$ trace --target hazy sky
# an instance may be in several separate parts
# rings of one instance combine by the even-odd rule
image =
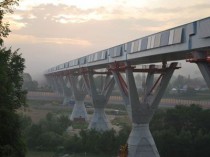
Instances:
[[[26,71],[32,74],[33,79],[37,79],[39,77],[49,68],[56,65],[94,52],[100,50],[111,47],[117,44],[123,43],[146,35],[179,25],[183,24],[207,17],[210,15],[210,0],[123,0],[20,0],[19,6],[16,7],[14,14],[6,16],[6,20],[10,22],[12,32],[5,42],[7,46],[12,46],[13,49],[20,48],[20,52],[26,60]]]

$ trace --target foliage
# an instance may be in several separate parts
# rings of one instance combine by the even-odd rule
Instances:
[[[24,67],[24,60],[17,52],[13,52],[9,49],[3,48],[1,46],[0,51],[0,85],[1,83],[0,90],[0,117],[1,115],[0,122],[0,156],[24,156],[25,149],[24,144],[21,138],[21,130],[19,121],[19,117],[16,115],[15,110],[25,105],[25,91],[22,91],[21,86],[22,88],[22,77],[21,77]],[[11,140],[9,139],[12,138]]]
[[[150,127],[161,157],[169,157],[167,156],[176,157],[196,157],[200,156],[205,157],[209,156],[210,152],[209,148],[210,146],[210,109],[203,109],[195,104],[190,106],[176,106],[175,108],[167,109],[159,109],[155,115],[150,125]],[[82,130],[77,134],[71,135],[67,134],[65,130],[69,126],[73,124],[69,122],[67,115],[62,118],[51,113],[47,115],[47,117],[38,124],[33,124],[28,131],[27,138],[28,144],[31,149],[49,151],[51,150],[59,152],[59,154],[63,154],[68,153],[68,154],[77,153],[98,154],[98,155],[102,154],[110,156],[116,155],[120,146],[126,143],[129,134],[131,130],[130,126],[126,125],[127,124],[122,125],[122,129],[117,133],[113,130],[108,131],[104,132],[98,132],[94,130]],[[25,120],[27,124],[31,124],[29,123]]]
[[[38,150],[54,150],[61,145],[62,142],[63,144],[64,139],[63,135],[65,132],[67,128],[67,127],[71,125],[71,123],[67,116],[62,115],[58,116],[57,116],[51,112],[47,114],[46,119],[44,119],[37,124],[31,124],[25,131],[25,135],[28,147],[31,149]]]
[[[209,156],[210,152],[209,148],[210,146],[210,110],[205,108],[205,110],[200,107],[196,105],[186,106],[180,106],[175,107],[174,109],[163,110],[158,112],[154,117],[151,124],[151,129],[158,148],[159,152],[162,157],[178,157],[176,156],[183,157],[196,157],[200,156],[205,157]]]
[[[105,132],[104,133],[98,132],[94,130],[90,130],[84,131],[83,129],[80,133],[80,137],[82,148],[83,151],[86,152],[99,153],[113,153],[113,151],[116,145],[117,145],[116,141],[115,131],[113,130]]]
[[[72,124],[72,128],[75,129],[87,129],[88,127],[88,123],[83,121],[79,121],[77,122],[73,122]]]
[[[116,116],[112,121],[111,119],[111,123],[114,125],[121,126],[129,126],[131,123],[130,118],[129,120],[128,116]]]
[[[12,53],[11,49],[6,50],[6,48],[0,48],[0,85],[1,83],[0,90],[1,94],[0,96],[1,102],[0,100],[1,108],[5,108],[13,110],[17,109],[20,107],[25,105],[25,91],[22,90],[22,81],[23,83],[22,75],[24,68],[24,59],[20,56],[22,55],[17,54],[17,51],[13,52]]]
[[[128,135],[130,131],[130,127],[124,126],[122,130],[118,134],[113,130],[105,132],[98,132],[94,130],[82,130],[77,134],[72,135],[66,132],[68,127],[74,125],[68,118],[68,117],[64,115],[60,115],[52,113],[48,113],[45,119],[41,120],[38,124],[31,124],[30,121],[27,117],[22,116],[24,124],[22,125],[25,131],[25,136],[27,140],[27,144],[30,150],[49,151],[53,151],[57,153],[80,153],[85,152],[89,154],[106,154],[113,155],[117,153],[119,146],[127,142]]]
[[[38,90],[38,82],[37,81],[33,81],[31,75],[28,73],[24,73],[23,76],[23,83],[22,88],[25,90],[30,91],[34,91]]]
[[[0,156],[3,157],[23,157],[25,154],[25,145],[21,136],[21,130],[20,126],[19,119],[18,115],[13,112],[12,112],[9,110],[1,107],[0,110],[0,150]]]
[[[55,153],[51,152],[46,151],[48,152],[41,151],[43,152],[37,151],[30,151],[28,152],[27,153],[27,157],[53,157],[53,154]]]
[[[24,68],[24,60],[18,52],[18,50],[12,52],[12,50],[7,48],[3,46],[3,37],[7,37],[10,31],[9,28],[9,24],[3,22],[4,15],[7,13],[13,13],[12,6],[18,4],[18,0],[5,0],[0,3],[0,129],[0,157],[21,157],[25,156],[26,151],[24,142],[22,137],[21,126],[19,119],[19,117],[16,113],[16,109],[20,108],[20,107],[25,105],[25,96],[26,92],[22,90],[22,83],[23,81],[22,76]]]
[[[3,20],[5,14],[8,13],[13,13],[12,6],[17,5],[18,5],[18,1],[20,0],[2,0],[4,1],[0,2],[0,45],[4,44],[3,43],[3,41],[2,37],[6,37],[8,36],[10,31],[9,27],[9,23],[4,23]]]
[[[3,41],[2,37],[6,37],[9,32],[8,24],[4,25],[2,21],[5,14],[9,12],[11,13],[12,11],[11,7],[15,4],[17,4],[18,0],[5,0],[1,2],[0,3],[0,39],[1,37],[0,46],[1,44],[0,51],[0,85],[1,83],[0,90],[1,94],[0,95],[0,102],[1,108],[14,110],[20,107],[25,104],[25,92],[21,89],[23,81],[22,76],[24,68],[24,61],[25,61],[18,52],[18,50],[14,51],[13,53],[11,49],[8,49],[3,46],[2,47]]]
[[[81,130],[78,137],[78,135],[75,135],[67,140],[64,145],[64,149],[69,153],[78,153],[85,152],[93,154],[98,154],[115,155],[117,152],[120,146],[121,145],[126,143],[130,129],[127,128],[129,127],[124,127],[118,134],[113,130],[103,132],[99,132],[95,130]]]

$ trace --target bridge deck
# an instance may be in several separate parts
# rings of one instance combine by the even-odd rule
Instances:
[[[46,74],[73,69],[77,69],[81,67],[86,67],[101,68],[106,67],[106,64],[112,63],[116,61],[124,61],[128,60],[132,62],[132,64],[144,64],[158,62],[179,60],[186,59],[190,52],[200,50],[210,51],[210,17],[203,19],[190,23],[173,28],[157,33],[144,37],[119,45],[97,52],[91,54],[80,58],[75,59],[51,68],[47,70]]]

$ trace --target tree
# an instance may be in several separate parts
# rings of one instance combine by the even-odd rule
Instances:
[[[184,76],[180,75],[178,75],[176,79],[175,81],[174,79],[173,86],[174,87],[179,89],[184,88],[182,87],[186,84],[187,80]]]
[[[161,157],[178,157],[176,156],[183,157],[196,157],[200,156],[205,157],[209,156],[210,152],[209,148],[210,146],[210,109],[203,109],[199,106],[191,104],[193,105],[187,106],[179,105],[174,108],[168,109],[167,110],[163,109],[155,114],[151,124],[150,125],[151,130],[159,152]]]
[[[21,127],[18,115],[17,116],[16,110],[21,107],[25,105],[25,91],[22,90],[22,83],[23,81],[22,76],[24,68],[24,60],[18,52],[18,50],[12,52],[11,48],[7,49],[7,48],[3,46],[3,38],[8,36],[9,32],[10,32],[9,28],[9,24],[3,22],[4,15],[7,13],[12,13],[12,6],[18,3],[18,0],[5,0],[0,3],[0,129],[0,157],[24,157],[26,149],[25,150],[25,145],[22,138]]]
[[[23,84],[22,88],[25,90],[30,91],[36,91],[38,88],[38,82],[37,81],[33,81],[31,75],[28,73],[24,73],[23,76]]]
[[[18,5],[18,1],[20,0],[2,0],[4,1],[0,2],[0,44],[4,43],[3,42],[3,41],[2,37],[6,37],[8,36],[10,31],[9,27],[9,23],[4,23],[3,20],[5,14],[8,13],[13,13],[12,6],[17,5]]]

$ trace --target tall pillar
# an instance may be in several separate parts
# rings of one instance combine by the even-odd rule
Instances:
[[[78,76],[75,76],[70,74],[66,76],[69,81],[70,84],[72,88],[73,94],[75,101],[74,107],[72,113],[70,117],[70,120],[75,121],[81,121],[85,120],[83,121],[88,121],[88,117],[86,109],[84,104],[84,100],[86,95],[86,92],[79,84]]]
[[[132,116],[131,105],[129,102],[128,92],[127,88],[127,84],[126,83],[121,75],[118,70],[119,70],[118,67],[114,67],[114,68],[112,67],[111,69],[113,76],[118,87],[121,95],[123,99],[126,109],[127,112],[130,119],[132,120]]]
[[[47,75],[47,80],[50,84],[51,87],[54,92],[60,94],[59,91],[60,91],[59,87],[60,88],[57,84],[56,79],[55,81],[55,77],[52,73],[51,75]]]
[[[210,89],[210,58],[208,58],[208,55],[206,51],[195,51],[197,52],[192,52],[194,58],[189,61],[192,62],[196,63],[202,75],[206,82],[209,89]]]
[[[114,78],[111,78],[108,74],[104,83],[104,86],[101,92],[97,91],[96,85],[95,84],[93,74],[94,76],[93,71],[91,71],[89,70],[84,73],[83,71],[83,77],[86,87],[87,90],[91,98],[94,108],[94,113],[88,128],[90,129],[94,129],[98,131],[106,131],[111,129],[111,125],[109,121],[106,116],[104,109],[109,99],[115,83]]]
[[[158,157],[160,156],[157,149],[149,128],[149,124],[155,112],[167,86],[174,71],[177,67],[177,63],[173,63],[168,67],[164,67],[158,71],[152,64],[147,70],[141,70],[148,73],[146,83],[146,87],[145,92],[142,99],[140,101],[138,94],[133,73],[135,70],[127,61],[123,67],[118,66],[113,68],[113,65],[111,69],[117,83],[119,81],[118,85],[121,91],[123,89],[124,96],[130,105],[131,106],[132,120],[132,130],[129,136],[128,141],[128,157]],[[127,84],[123,83],[120,71],[124,71],[126,74],[126,78]],[[160,77],[154,83],[154,73],[160,73]]]
[[[63,101],[63,105],[68,105],[71,99],[72,93],[71,89],[67,87],[67,83],[65,82],[64,77],[65,76],[61,75],[57,77],[58,79],[58,81],[62,89],[64,98]]]
[[[57,92],[57,90],[54,83],[53,79],[51,75],[45,75],[46,78],[49,85],[54,92]]]
[[[60,83],[60,79],[58,75],[59,74],[53,74],[52,77],[52,81],[53,83],[57,93],[62,96],[64,95],[64,92]]]

